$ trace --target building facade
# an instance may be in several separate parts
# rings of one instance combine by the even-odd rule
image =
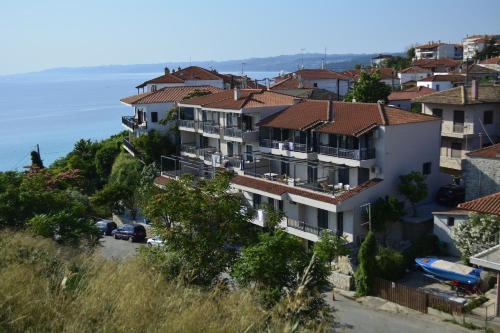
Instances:
[[[500,143],[499,143],[468,153],[462,163],[463,169],[463,176],[467,201],[476,199],[480,197],[498,192],[500,192]]]
[[[437,42],[431,42],[421,45],[415,46],[415,60],[428,59],[452,59],[461,60],[463,57],[463,46],[458,44],[452,44]]]

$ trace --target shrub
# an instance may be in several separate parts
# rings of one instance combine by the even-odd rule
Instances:
[[[387,280],[394,281],[402,278],[405,273],[406,264],[407,264],[405,256],[401,253],[397,251],[390,248],[384,247],[379,247],[378,253],[376,257],[377,269],[377,275],[382,278]]]
[[[370,294],[372,290],[373,284],[373,278],[375,277],[377,268],[376,265],[375,256],[377,252],[377,246],[375,237],[374,233],[370,231],[367,235],[360,248],[358,255],[359,265],[355,273],[356,293],[360,296],[365,296]]]

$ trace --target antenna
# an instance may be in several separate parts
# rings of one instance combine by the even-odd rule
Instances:
[[[247,63],[243,62],[241,64],[241,75],[244,76],[244,67],[246,64]]]
[[[305,48],[302,48],[300,49],[301,53],[301,69],[305,68],[304,67],[304,53],[303,53],[305,50]]]

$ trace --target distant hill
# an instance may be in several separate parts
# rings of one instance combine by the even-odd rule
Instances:
[[[185,67],[192,65],[215,69],[220,72],[239,72],[243,62],[245,71],[273,71],[277,72],[282,70],[287,72],[296,70],[303,61],[305,68],[320,68],[324,55],[319,53],[309,53],[305,54],[282,55],[270,57],[252,58],[222,61],[204,61],[182,62],[170,62],[151,64],[109,65],[86,67],[63,67],[44,70],[36,73],[47,74],[73,74],[138,73],[146,73],[161,72],[166,65],[170,68]],[[329,54],[326,56],[327,62],[327,68],[339,71],[352,68],[357,64],[366,65],[370,64],[371,58],[377,54]]]

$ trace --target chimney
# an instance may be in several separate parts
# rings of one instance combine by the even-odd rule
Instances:
[[[240,97],[240,89],[235,87],[234,90],[234,100],[237,101]]]
[[[478,98],[478,85],[477,80],[472,80],[471,85],[471,97],[473,100],[477,100]]]
[[[333,121],[333,104],[332,99],[329,99],[327,105],[327,115],[326,119],[328,123],[329,122]]]

